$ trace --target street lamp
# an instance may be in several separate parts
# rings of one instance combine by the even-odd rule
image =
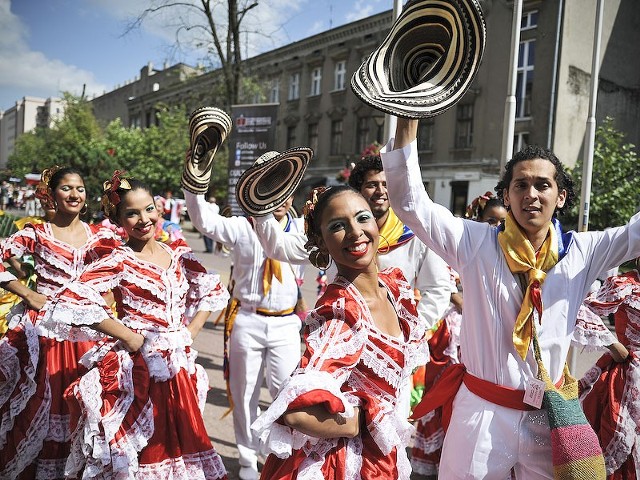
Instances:
[[[376,140],[380,143],[384,143],[383,134],[383,129],[385,122],[385,117],[383,116],[374,116],[373,118],[377,128],[376,136]]]

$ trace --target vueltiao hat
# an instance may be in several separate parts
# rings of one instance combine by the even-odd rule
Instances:
[[[218,149],[232,130],[232,120],[226,112],[214,107],[200,107],[191,114],[189,123],[191,156],[185,160],[181,181],[181,185],[184,189],[195,194],[205,194],[209,188],[213,159]]]
[[[236,185],[236,196],[238,204],[249,216],[263,216],[276,210],[295,192],[303,177],[309,162],[313,155],[313,150],[306,147],[296,147],[280,153],[276,151],[267,152],[259,157],[254,164],[242,173]]]
[[[352,90],[362,101],[374,108],[395,116],[407,118],[425,118],[438,115],[458,102],[468,89],[480,65],[486,42],[486,27],[481,8],[477,0],[409,0],[392,26],[390,32],[380,46],[366,59],[351,79]]]

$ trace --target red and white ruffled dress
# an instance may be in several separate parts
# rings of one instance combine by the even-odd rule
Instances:
[[[33,255],[37,277],[36,291],[50,298],[39,314],[20,303],[8,314],[9,330],[0,341],[0,478],[24,478],[57,479],[64,478],[64,468],[69,453],[71,432],[69,411],[63,397],[64,390],[86,370],[78,361],[103,335],[91,329],[59,324],[45,325],[40,321],[43,313],[52,306],[51,300],[70,282],[78,278],[89,264],[108,254],[120,243],[108,229],[83,223],[88,241],[79,249],[55,239],[50,223],[29,225],[2,242],[2,261],[14,256]],[[16,279],[0,265],[0,281],[5,282]]]
[[[427,362],[430,355],[425,338],[425,325],[419,322],[414,303],[414,293],[397,268],[379,273],[379,280],[387,289],[400,321],[402,336],[398,338],[382,333],[376,328],[365,300],[353,284],[337,275],[306,320],[306,349],[299,366],[283,386],[270,408],[251,425],[270,454],[262,470],[261,478],[270,480],[291,479],[408,479],[412,471],[405,451],[414,429],[396,406],[400,392],[414,368]],[[354,415],[354,406],[360,406],[364,414],[364,425],[359,436],[352,438],[314,438],[285,426],[278,421],[285,411],[323,403],[330,413],[349,418]]]
[[[139,259],[129,247],[123,246],[115,250],[113,255],[93,264],[78,281],[69,285],[50,317],[50,321],[77,324],[100,322],[109,317],[114,318],[112,311],[102,298],[102,293],[112,290],[116,300],[118,321],[144,336],[144,344],[138,352],[129,353],[116,342],[106,341],[86,354],[82,362],[92,368],[67,390],[68,403],[79,410],[78,428],[67,466],[68,476],[81,475],[85,478],[201,480],[226,478],[226,471],[207,434],[203,419],[203,412],[209,385],[207,374],[196,362],[197,351],[191,348],[192,338],[186,326],[198,311],[218,311],[226,307],[229,295],[218,275],[209,274],[182,239],[170,245],[160,244],[171,256],[170,266],[166,269]]]
[[[460,363],[459,354],[461,321],[463,316],[452,303],[442,318],[434,327],[432,334],[427,334],[431,359],[424,369],[424,392],[428,391],[440,377],[447,367]],[[416,430],[411,451],[411,464],[413,472],[423,475],[437,475],[445,432],[442,426],[442,408],[439,407],[421,418],[416,423]],[[460,281],[459,274],[449,267],[452,286],[457,286]]]
[[[588,298],[586,302],[590,308],[600,315],[614,314],[616,332],[618,339],[630,352],[629,358],[623,363],[616,363],[609,353],[602,356],[580,381],[582,393],[581,397],[584,411],[597,434],[604,453],[608,479],[632,480],[639,477],[640,466],[640,279],[637,270],[625,274],[608,278],[596,294]]]

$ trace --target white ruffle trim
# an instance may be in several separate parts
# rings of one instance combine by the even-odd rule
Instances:
[[[608,475],[611,474],[621,467],[621,466],[634,451],[640,449],[640,360],[634,357],[627,368],[627,377],[620,404],[619,419],[613,437],[608,445],[603,448],[603,452],[605,456],[605,463]],[[636,462],[635,466],[637,472],[640,468],[640,464]]]
[[[36,330],[29,321],[23,327],[28,350],[29,358],[27,365],[20,365],[16,356],[17,349],[9,344],[8,337],[3,337],[0,341],[0,370],[4,374],[5,381],[0,388],[0,406],[4,407],[6,403],[11,402],[0,420],[0,448],[4,448],[7,438],[7,433],[11,431],[18,416],[25,408],[28,402],[36,392],[37,386],[35,379],[39,360],[39,339]],[[14,395],[15,389],[19,387],[19,392]],[[47,391],[49,386],[47,376]],[[46,414],[50,413],[47,408]],[[48,400],[50,404],[50,393]],[[17,384],[22,381],[21,385]]]
[[[283,425],[276,423],[292,402],[302,395],[314,390],[324,390],[341,401],[345,412],[338,414],[344,418],[352,418],[354,414],[354,407],[358,399],[352,398],[340,390],[341,383],[328,373],[315,371],[294,375],[286,380],[280,390],[278,395],[269,408],[258,417],[251,427],[259,438],[265,452],[274,454],[280,458],[286,458],[291,455],[292,451],[302,448],[305,444],[314,445],[319,442],[318,438],[309,436]]]
[[[17,478],[20,473],[28,466],[32,464],[42,449],[43,443],[47,435],[49,423],[49,416],[51,405],[51,396],[50,385],[47,377],[42,401],[37,411],[31,420],[23,441],[17,447],[17,453],[11,460],[6,463],[5,469],[0,472],[0,478],[7,479]]]
[[[107,415],[103,416],[101,410],[103,403],[99,369],[94,368],[82,376],[73,393],[81,404],[83,414],[81,418],[82,429],[72,441],[72,453],[69,457],[66,468],[66,474],[72,476],[79,472],[85,460],[83,479],[102,478],[105,473],[112,473],[109,478],[135,478],[130,474],[138,469],[138,453],[146,446],[154,431],[153,405],[149,399],[137,419],[124,436],[116,441],[115,436],[118,432],[135,396],[133,381],[133,361],[127,351],[117,351],[119,362],[118,380],[119,388],[122,393]]]
[[[7,283],[12,281],[17,280],[17,277],[10,272],[5,270],[5,271],[0,272],[0,283]]]
[[[190,376],[196,372],[197,351],[190,348],[193,340],[190,333],[185,326],[173,331],[141,330],[128,325],[132,329],[137,331],[143,335],[145,339],[140,351],[147,365],[151,378],[159,382],[166,381],[172,378],[182,369],[186,370]],[[112,349],[119,352],[124,349],[120,342],[106,341],[108,342],[100,342],[84,354],[78,362],[89,369],[93,367]]]
[[[161,479],[184,480],[213,480],[225,477],[227,472],[221,459],[214,449],[208,451],[195,454],[183,455],[183,457],[167,459],[162,462],[153,464],[141,464],[138,469],[135,475],[129,478],[140,480],[154,480]]]
[[[195,364],[196,382],[196,392],[198,400],[198,404],[200,412],[204,415],[204,410],[206,405],[207,397],[208,392],[210,387],[209,384],[209,379],[207,374],[204,368],[199,364]],[[193,349],[191,353],[192,353],[195,359],[197,357],[197,353]]]
[[[600,317],[583,304],[579,309],[574,330],[571,339],[572,343],[574,347],[582,347],[587,351],[606,350],[607,346],[617,342],[617,338],[608,328]]]
[[[413,448],[417,449],[426,454],[431,454],[435,452],[442,447],[444,439],[445,433],[441,426],[438,430],[433,433],[428,437],[424,435],[419,431],[415,434],[413,442]]]
[[[386,413],[380,412],[367,427],[373,439],[384,455],[388,455],[392,451],[394,447],[398,449],[398,458],[415,433],[415,428],[407,419],[402,416],[400,409],[396,409]]]
[[[438,473],[438,466],[431,462],[429,462],[423,459],[415,458],[411,458],[411,464],[413,472],[421,475],[430,476],[436,476]]]

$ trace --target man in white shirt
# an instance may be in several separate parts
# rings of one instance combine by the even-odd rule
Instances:
[[[254,480],[258,478],[257,461],[258,441],[249,427],[257,418],[259,411],[259,394],[264,375],[271,397],[275,397],[282,382],[290,375],[297,365],[301,355],[300,338],[301,321],[294,311],[298,296],[298,282],[302,276],[301,268],[267,258],[248,218],[235,216],[227,217],[220,215],[217,205],[207,202],[204,195],[197,195],[184,189],[186,205],[192,223],[199,232],[215,241],[230,246],[233,264],[232,293],[237,313],[234,318],[229,317],[226,321],[233,321],[228,347],[228,385],[232,397],[234,429],[239,452],[240,476],[241,480]],[[274,212],[278,227],[286,231],[303,232],[303,219],[292,218],[288,211],[292,203],[292,198]]]
[[[600,232],[561,233],[554,215],[568,206],[573,195],[572,184],[558,159],[546,149],[530,147],[519,153],[508,163],[504,176],[497,188],[510,212],[503,231],[487,224],[454,217],[448,209],[433,202],[425,191],[419,166],[416,143],[417,121],[398,118],[396,137],[389,142],[388,152],[381,155],[389,181],[390,200],[398,215],[418,236],[460,274],[465,297],[460,340],[461,357],[466,367],[453,402],[449,426],[444,442],[439,473],[440,479],[477,478],[508,478],[513,467],[517,478],[553,478],[550,430],[546,410],[525,404],[530,386],[535,386],[538,366],[526,328],[518,328],[522,310],[533,301],[533,313],[523,318],[535,323],[543,362],[553,382],[561,380],[578,310],[590,286],[600,273],[640,254],[640,214],[636,214],[627,225]],[[557,262],[537,278],[514,272],[502,242],[511,236],[524,239],[511,243],[512,251],[524,249],[537,259],[556,249]],[[539,304],[529,295],[530,289],[539,292]],[[528,273],[541,271],[536,264]]]

